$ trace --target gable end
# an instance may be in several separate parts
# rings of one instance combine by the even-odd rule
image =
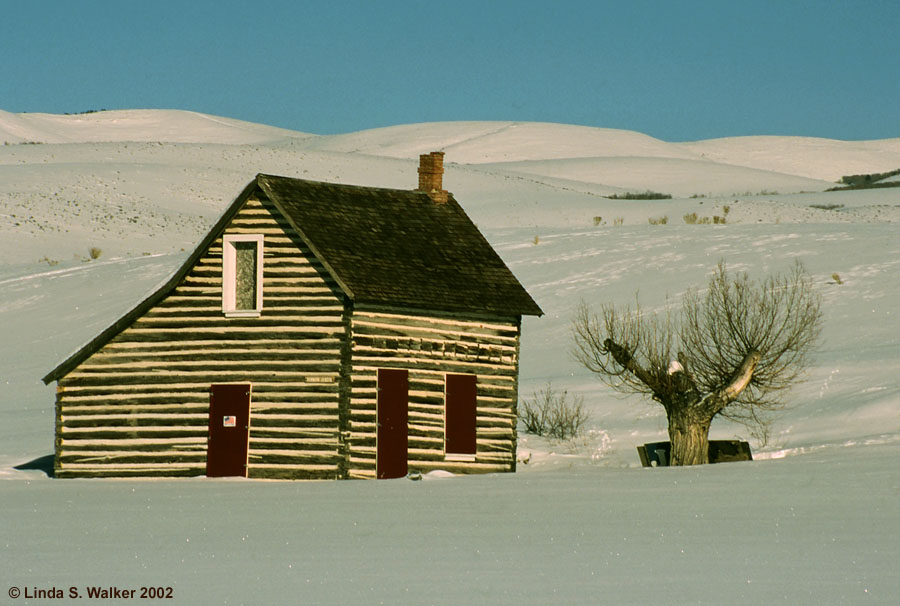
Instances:
[[[250,182],[221,216],[208,233],[178,270],[164,283],[151,294],[42,378],[43,383],[48,384],[63,377],[119,334],[175,289],[194,267],[212,243],[219,237],[257,188],[257,181]]]

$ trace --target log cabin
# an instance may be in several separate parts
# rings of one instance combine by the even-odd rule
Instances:
[[[441,469],[456,473],[512,472],[516,467],[518,376],[522,316],[543,313],[453,197],[443,187],[443,152],[421,155],[417,190],[402,190],[346,185],[259,174],[245,187],[179,269],[167,282],[45,376],[44,383],[57,382],[54,472],[57,477],[230,476],[289,479],[394,478]]]

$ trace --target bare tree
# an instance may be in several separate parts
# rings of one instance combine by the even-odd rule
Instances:
[[[622,310],[605,304],[598,315],[584,301],[577,309],[573,324],[575,358],[609,386],[623,393],[644,395],[661,404],[666,411],[671,445],[671,465],[708,464],[708,431],[716,415],[767,431],[768,413],[783,408],[782,393],[799,378],[821,331],[821,297],[812,289],[812,281],[798,261],[790,272],[754,282],[744,273],[729,276],[724,262],[720,262],[704,293],[692,288],[685,294],[679,314],[668,308],[661,314],[645,314],[639,306]]]

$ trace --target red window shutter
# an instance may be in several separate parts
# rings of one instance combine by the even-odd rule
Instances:
[[[457,454],[476,455],[476,412],[477,396],[476,375],[447,374],[445,386],[445,453],[450,454]]]

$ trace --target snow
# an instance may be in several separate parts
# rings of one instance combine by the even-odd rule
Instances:
[[[644,134],[631,131],[547,123],[489,122],[444,122],[389,127],[330,137],[322,137],[310,144],[315,149],[414,159],[420,154],[438,150],[447,153],[445,160],[461,163],[470,164],[591,157],[619,157],[624,156],[647,157],[695,158],[696,154]]]
[[[251,144],[284,140],[313,138],[313,135],[189,111],[126,110],[93,112],[73,115],[36,114],[14,114],[0,110],[0,140],[7,143],[74,143],[122,141],[130,141]]]
[[[897,477],[893,470],[897,449],[871,445],[862,453],[820,453],[777,460],[719,465],[700,469],[612,469],[592,467],[484,477],[456,477],[439,481],[329,482],[304,483],[237,481],[51,481],[38,479],[3,482],[5,515],[17,521],[5,533],[5,557],[15,557],[5,576],[8,584],[67,587],[112,584],[126,587],[171,586],[178,603],[232,604],[287,603],[338,604],[632,604],[891,603],[900,587],[896,574]]]
[[[789,137],[751,137],[673,144],[628,131],[514,122],[420,124],[334,136],[315,136],[189,112],[135,110],[70,116],[0,113],[0,205],[0,497],[6,522],[0,568],[9,587],[173,586],[176,603],[464,603],[893,603],[899,593],[900,524],[900,382],[900,306],[900,189],[824,192],[839,176],[900,169],[900,140],[849,142]],[[552,384],[582,397],[592,416],[583,436],[557,443],[520,432],[518,474],[478,477],[432,472],[417,482],[277,482],[197,479],[176,481],[58,480],[14,467],[53,452],[54,394],[39,378],[142,299],[176,269],[222,210],[257,172],[388,187],[414,188],[418,153],[446,150],[445,187],[453,192],[547,314],[524,320],[520,397]],[[612,393],[571,360],[569,324],[578,301],[632,303],[637,290],[645,309],[660,310],[691,286],[702,286],[723,257],[730,267],[757,275],[786,269],[799,257],[824,298],[825,332],[806,381],[792,390],[767,445],[750,439],[756,461],[694,468],[641,469],[634,446],[665,438],[665,419],[658,407]],[[649,189],[672,193],[672,200],[610,200],[608,194]],[[744,428],[716,421],[712,438],[750,438]],[[726,225],[687,225],[682,215],[726,216]],[[648,218],[668,216],[667,225],[649,225]],[[89,247],[101,248],[101,258],[90,261]]]
[[[739,196],[743,193],[756,193],[764,191],[776,191],[780,193],[794,193],[824,190],[834,185],[828,182],[741,166],[736,166],[700,159],[622,156],[609,157],[514,162],[484,165],[490,168],[541,177],[561,178],[576,182],[601,184],[633,192],[653,191],[680,197],[701,196]]]
[[[769,170],[835,182],[846,175],[886,172],[900,168],[900,139],[890,139],[875,141],[839,141],[819,138],[797,137],[756,136],[718,139],[680,144],[683,148],[713,161],[765,170]]]

